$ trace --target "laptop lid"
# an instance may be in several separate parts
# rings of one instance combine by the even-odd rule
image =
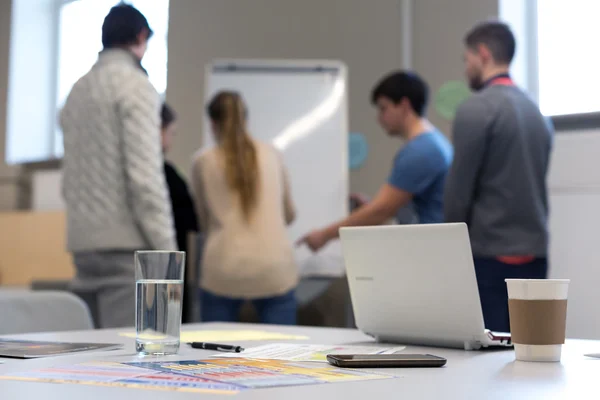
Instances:
[[[465,343],[479,340],[484,335],[484,325],[467,227],[465,224],[426,224],[420,225],[405,225],[341,228],[340,234],[348,281],[357,325],[362,331],[382,340],[403,343],[462,347]]]

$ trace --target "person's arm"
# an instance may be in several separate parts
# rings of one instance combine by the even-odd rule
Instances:
[[[412,200],[413,196],[421,193],[429,187],[445,166],[445,164],[438,153],[432,152],[429,143],[422,145],[414,143],[401,151],[394,161],[393,168],[387,183],[383,186],[373,200],[357,210],[345,219],[320,230],[314,231],[307,235],[298,242],[307,244],[313,251],[317,251],[331,240],[338,237],[340,228],[346,226],[360,226],[379,225],[387,221]]]
[[[129,78],[127,87],[123,89],[120,106],[123,134],[123,155],[125,172],[128,185],[127,189],[134,218],[151,249],[158,250],[175,250],[177,246],[175,240],[175,233],[171,206],[163,166],[163,158],[160,141],[160,122],[159,118],[160,104],[159,95],[146,77],[140,74],[134,74]]]
[[[327,227],[323,230],[327,241],[337,238],[341,227],[352,226],[362,226],[381,225],[395,216],[399,209],[409,204],[413,197],[413,194],[398,188],[388,183],[382,186],[373,200],[358,209],[343,220],[333,224]]]
[[[283,200],[284,206],[284,213],[285,221],[287,225],[291,225],[295,221],[296,217],[296,209],[292,198],[291,191],[291,187],[289,181],[289,175],[287,171],[284,166],[283,174],[284,186],[284,196]]]
[[[276,150],[279,160],[282,175],[283,195],[283,200],[284,218],[287,225],[291,225],[295,221],[296,217],[296,209],[293,201],[289,176],[289,174],[282,157],[278,150]]]
[[[453,124],[453,134],[454,156],[450,170],[446,179],[444,195],[444,216],[446,222],[469,222],[479,174],[486,152],[490,124],[489,109],[480,101],[474,99],[464,104],[458,111]]]
[[[202,161],[199,155],[193,162],[190,175],[190,185],[193,202],[195,206],[197,221],[197,227],[199,232],[204,232],[207,230],[208,218],[208,212],[206,204],[206,200],[201,168]]]

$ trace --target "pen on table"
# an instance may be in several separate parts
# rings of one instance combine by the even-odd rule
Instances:
[[[230,352],[239,353],[245,350],[240,346],[228,345],[203,342],[192,342],[188,343],[192,348],[196,349],[215,350],[213,351]]]

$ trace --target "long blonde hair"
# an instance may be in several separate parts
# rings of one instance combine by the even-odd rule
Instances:
[[[239,197],[244,216],[248,221],[257,202],[259,178],[257,152],[246,128],[246,109],[243,101],[239,93],[230,91],[223,91],[216,94],[210,102],[207,108],[208,115],[216,128],[216,136],[225,158],[225,174],[229,186]]]

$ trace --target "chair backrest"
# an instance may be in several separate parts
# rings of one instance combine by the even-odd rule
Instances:
[[[88,307],[78,296],[67,292],[55,291],[0,290],[0,335],[28,333],[93,329],[93,322]]]
[[[94,327],[99,327],[100,323],[97,296],[98,295],[97,291],[82,291],[72,290],[69,280],[32,280],[30,287],[34,291],[65,291],[73,293],[79,297],[87,306],[93,321]]]

